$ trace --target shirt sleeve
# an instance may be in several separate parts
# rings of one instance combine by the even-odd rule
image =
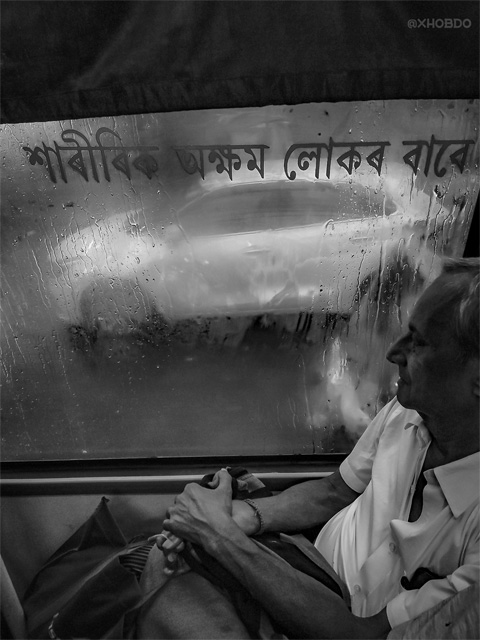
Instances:
[[[349,487],[358,493],[362,493],[370,482],[373,463],[377,451],[379,439],[387,425],[398,410],[402,409],[395,397],[379,412],[366,429],[349,455],[340,465],[339,470],[342,478]]]
[[[435,579],[428,582],[420,589],[402,592],[387,604],[386,611],[389,622],[392,628],[413,619],[434,606],[474,584],[479,582],[480,572],[480,540],[477,539],[476,548],[466,554],[465,563],[448,576],[441,579]]]

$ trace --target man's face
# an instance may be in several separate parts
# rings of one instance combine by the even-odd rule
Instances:
[[[387,359],[398,366],[399,372],[397,399],[404,407],[414,409],[424,416],[444,418],[459,411],[464,411],[466,406],[471,406],[473,387],[471,363],[465,364],[459,356],[459,346],[450,326],[451,309],[445,303],[445,282],[447,278],[456,277],[443,275],[435,281],[423,294],[418,301],[411,316],[407,333],[391,346],[387,354]]]

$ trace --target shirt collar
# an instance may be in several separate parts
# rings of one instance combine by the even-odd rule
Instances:
[[[467,509],[471,504],[480,500],[480,451],[471,455],[432,469],[453,514],[456,518]],[[431,437],[420,416],[416,413],[405,426],[405,430],[416,426],[416,435],[425,445],[431,441]]]
[[[404,429],[406,430],[414,427],[416,436],[424,446],[429,444],[431,442],[431,438],[430,433],[424,424],[423,420],[419,414],[413,411],[412,412],[411,419],[406,423]]]
[[[453,514],[456,518],[460,515],[473,503],[479,501],[480,491],[480,452],[478,452],[438,467],[432,469]]]

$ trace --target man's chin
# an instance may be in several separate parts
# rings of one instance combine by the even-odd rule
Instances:
[[[399,403],[400,404],[405,408],[409,409],[413,409],[415,407],[413,407],[408,403],[408,399],[405,399],[399,396],[398,392],[397,394],[397,399]]]
[[[406,383],[400,379],[397,384],[397,390],[396,397],[399,403],[405,408],[410,409],[416,408],[410,404],[409,400],[409,396],[408,392],[406,388]]]

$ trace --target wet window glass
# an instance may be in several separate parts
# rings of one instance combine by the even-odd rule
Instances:
[[[391,214],[397,210],[394,201],[359,184],[354,191],[349,184],[299,181],[274,183],[254,183],[220,188],[187,205],[178,215],[179,222],[187,232],[196,235],[201,235],[263,231],[326,223],[338,219],[338,213],[342,211],[342,217],[347,220]]]
[[[387,348],[405,327],[414,299],[437,274],[442,256],[462,256],[479,188],[476,161],[478,103],[470,101],[384,102],[323,104],[157,114],[2,126],[1,254],[2,258],[2,460],[43,460],[96,458],[247,455],[323,454],[348,452],[373,416],[395,393],[395,368],[384,360]]]

